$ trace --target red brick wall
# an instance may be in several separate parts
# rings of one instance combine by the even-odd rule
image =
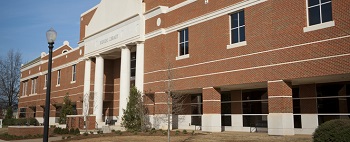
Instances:
[[[154,95],[155,104],[154,108],[155,106],[155,110],[154,114],[167,114],[168,112],[167,97],[168,95],[164,92],[156,92]]]
[[[70,116],[68,117],[67,118],[67,128],[69,129],[74,128],[74,129],[78,128],[81,129],[85,129],[84,126],[84,116]],[[95,116],[87,116],[86,121],[87,119],[86,124],[86,128],[87,130],[91,130],[95,129]]]
[[[35,135],[40,134],[41,136],[44,132],[44,126],[25,126],[21,127],[15,126],[9,126],[8,129],[8,134],[11,135],[22,136],[31,135]],[[52,129],[50,127],[49,134],[49,136],[52,132]]]
[[[235,102],[231,102],[231,113],[234,114],[241,114],[243,113],[242,104],[242,91],[240,90],[234,90],[236,91],[231,91],[231,101],[233,101]]]
[[[350,68],[349,64],[350,56],[342,54],[349,54],[350,50],[349,36],[324,42],[309,43],[311,42],[335,38],[340,36],[349,35],[350,31],[349,13],[345,10],[350,8],[350,4],[346,3],[346,0],[342,0],[331,2],[334,8],[333,15],[336,26],[315,31],[304,33],[302,28],[306,27],[306,6],[305,1],[274,0],[255,5],[244,9],[245,13],[246,35],[247,45],[240,47],[229,49],[225,48],[230,42],[229,19],[229,15],[224,15],[217,18],[188,27],[189,33],[189,53],[190,57],[182,60],[176,60],[178,49],[178,34],[176,31],[145,40],[145,90],[151,90],[155,92],[165,90],[166,87],[163,80],[167,80],[166,74],[167,64],[170,63],[172,67],[177,69],[172,70],[174,90],[185,90],[195,88],[203,88],[207,86],[220,86],[240,84],[260,82],[266,82],[270,80],[289,80],[300,78],[341,74],[350,73]],[[161,28],[167,28],[188,20],[233,4],[240,1],[233,0],[231,1],[211,1],[206,5],[201,1],[197,1],[179,9],[151,18],[146,21],[146,33]],[[162,26],[158,27],[155,25],[157,17],[162,19]],[[336,55],[344,55],[343,56],[328,58],[322,58]]]
[[[79,38],[81,42],[85,37],[85,29],[87,25],[89,25],[90,22],[93,16],[97,9],[97,8],[93,10],[82,16],[80,22],[80,38]]]
[[[203,91],[203,95],[202,93],[203,99],[203,114],[221,114],[221,98],[220,89],[212,88],[204,88]]]
[[[269,113],[293,113],[293,105],[292,94],[291,83],[282,81],[277,81],[275,82],[268,82],[268,97],[269,95],[268,102],[269,106],[268,104],[269,110],[268,108]]]
[[[299,88],[299,94],[301,99],[300,100],[300,112],[306,114],[316,114],[318,112],[317,107],[317,98],[316,100],[317,95],[316,88],[316,84],[310,84],[306,85],[300,85]]]

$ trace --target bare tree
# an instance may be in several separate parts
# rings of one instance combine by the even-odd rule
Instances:
[[[13,50],[9,50],[6,57],[4,58],[0,57],[0,99],[1,103],[6,104],[5,107],[11,107],[17,105],[18,100],[18,96],[20,88],[20,80],[21,74],[20,70],[21,66],[21,55],[17,50],[16,52]]]
[[[186,95],[174,92],[173,87],[173,73],[172,69],[173,69],[172,65],[168,60],[167,65],[167,91],[166,89],[167,95],[167,132],[168,142],[170,142],[170,126],[174,123],[170,117],[171,116],[173,116],[173,114],[180,114],[183,112],[184,108],[184,104],[186,96]]]

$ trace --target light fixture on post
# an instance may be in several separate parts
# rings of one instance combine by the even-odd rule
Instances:
[[[50,103],[50,99],[51,83],[51,79],[52,61],[52,50],[54,46],[54,42],[56,39],[57,35],[56,31],[52,28],[50,28],[46,33],[46,35],[49,46],[48,45],[49,50],[49,54],[48,69],[47,77],[46,92],[45,109],[45,111],[44,116],[45,114],[44,121],[44,127],[43,142],[48,142],[49,133],[48,135],[49,129],[49,119]]]

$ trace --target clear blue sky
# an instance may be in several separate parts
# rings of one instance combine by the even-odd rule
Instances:
[[[55,29],[58,35],[55,44],[55,49],[63,44],[65,40],[70,42],[71,47],[76,48],[79,38],[80,16],[81,14],[98,4],[101,0],[0,0],[0,56],[4,57],[9,49],[19,50],[22,54],[22,59],[23,63],[30,61],[40,56],[40,52],[48,52],[46,36],[46,31],[52,27]]]

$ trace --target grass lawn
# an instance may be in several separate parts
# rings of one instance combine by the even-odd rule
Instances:
[[[170,138],[172,142],[216,142],[220,141],[227,142],[273,142],[312,142],[312,135],[306,135],[284,136],[270,136],[266,133],[256,133],[234,132],[208,133],[200,132],[196,132],[195,136],[190,133],[186,134],[174,135]],[[163,142],[167,140],[167,137],[161,134],[143,134],[139,133],[135,135],[136,134],[125,134],[119,135],[112,133],[110,134],[104,134],[90,135],[86,136],[82,135],[74,137],[68,140],[66,139],[60,141],[83,142],[139,142]]]

